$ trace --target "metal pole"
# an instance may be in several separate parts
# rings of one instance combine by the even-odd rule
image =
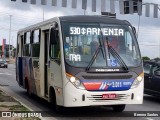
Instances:
[[[43,8],[43,22],[44,20],[44,6]]]
[[[9,61],[10,59],[10,44],[11,32],[11,19],[12,15],[8,15],[10,16],[10,23],[9,36]]]
[[[140,21],[141,21],[140,16],[139,14],[138,26],[137,35],[137,39],[138,41],[139,33]]]

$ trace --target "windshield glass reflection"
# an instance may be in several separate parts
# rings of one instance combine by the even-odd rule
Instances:
[[[64,53],[66,62],[70,65],[77,67],[87,67],[93,58],[97,50],[100,46],[100,49],[95,57],[96,57],[93,62],[91,66],[94,67],[117,67],[121,66],[120,63],[115,57],[108,49],[108,46],[110,46],[115,50],[116,54],[118,54],[119,58],[123,61],[126,66],[137,66],[139,65],[141,61],[137,43],[135,38],[134,37],[131,27],[126,25],[113,25],[93,23],[65,23],[63,24],[63,28],[64,34],[63,32],[64,42]]]

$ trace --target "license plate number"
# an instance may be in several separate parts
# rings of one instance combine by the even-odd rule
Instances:
[[[117,95],[115,94],[103,94],[102,97],[104,99],[116,99],[117,97]]]

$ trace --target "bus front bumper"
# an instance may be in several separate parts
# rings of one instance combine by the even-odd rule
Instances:
[[[113,105],[128,104],[142,104],[143,102],[143,89],[144,85],[143,82],[140,83],[138,87],[124,91],[90,91],[78,89],[72,84],[69,81],[65,87],[64,88],[64,92],[63,90],[64,96],[64,105],[62,106],[68,107],[72,107],[89,106]],[[113,99],[107,99],[102,96],[107,95],[112,95],[114,94],[115,96],[115,93],[117,97]]]

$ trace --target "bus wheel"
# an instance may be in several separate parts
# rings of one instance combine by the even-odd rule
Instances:
[[[49,94],[50,98],[50,101],[54,110],[56,111],[54,112],[61,113],[62,113],[63,109],[61,106],[57,105],[55,92],[53,88],[52,87]]]
[[[113,105],[112,107],[114,112],[123,112],[125,108],[125,105]]]
[[[30,97],[32,97],[32,95],[30,91],[28,81],[26,79],[26,83],[27,95]]]

